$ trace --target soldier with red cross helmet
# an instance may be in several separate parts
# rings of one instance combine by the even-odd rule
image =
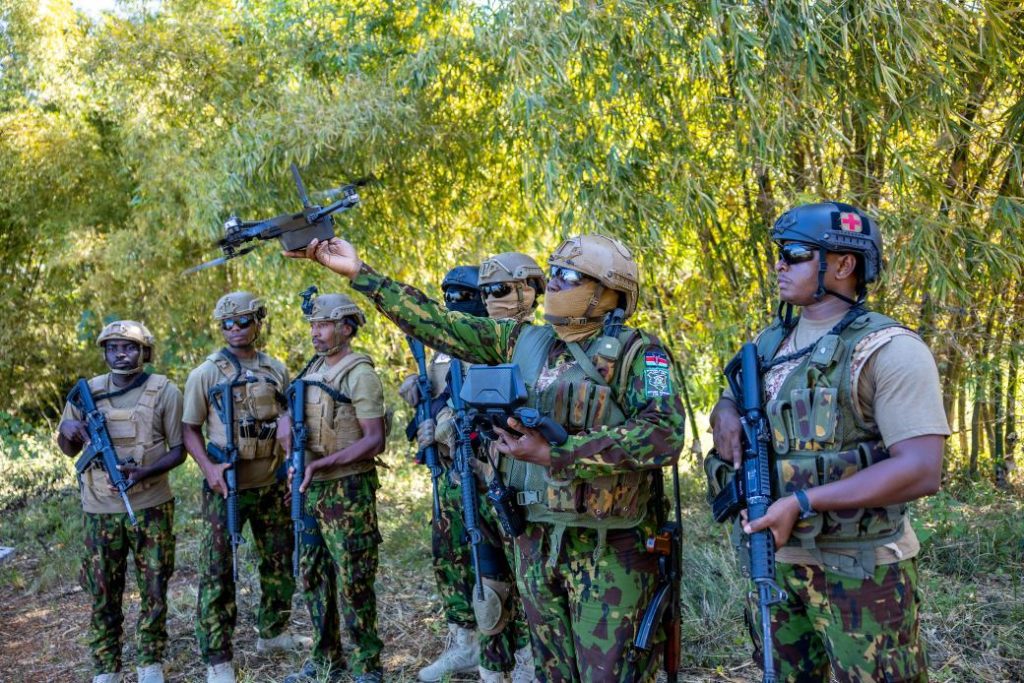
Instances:
[[[761,662],[760,647],[772,647],[779,681],[927,681],[926,657],[919,634],[918,553],[921,547],[906,514],[908,502],[935,493],[940,485],[944,441],[950,432],[944,411],[937,367],[930,351],[918,335],[895,320],[866,308],[866,286],[878,279],[882,268],[882,240],[875,221],[857,208],[837,201],[795,207],[776,220],[771,236],[779,250],[775,266],[780,298],[779,317],[756,338],[764,389],[764,409],[771,427],[774,501],[760,520],[738,522],[737,535],[771,529],[776,545],[777,579],[787,598],[771,608],[771,643],[764,643],[755,635],[755,661]],[[710,416],[717,453],[708,458],[709,482],[714,493],[741,462],[741,418],[732,394],[725,392]],[[752,634],[762,634],[755,604],[746,611]]]

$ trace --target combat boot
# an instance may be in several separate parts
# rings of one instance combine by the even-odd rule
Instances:
[[[271,654],[276,653],[291,652],[302,649],[309,649],[312,645],[312,638],[305,636],[295,636],[286,631],[276,636],[268,639],[258,638],[256,646],[257,653],[262,654]]]
[[[529,643],[515,652],[515,667],[511,673],[511,683],[533,683],[536,679],[536,675],[531,646]]]
[[[92,678],[93,683],[122,683],[123,679],[123,673],[119,672],[115,672],[113,673],[108,673],[98,674]]]
[[[235,673],[234,672],[232,662],[229,661],[213,665],[207,666],[207,683],[236,683]]]
[[[138,679],[138,683],[165,683],[164,675],[161,663],[155,663],[142,667],[137,667]]]
[[[480,679],[481,683],[508,683],[509,679],[507,674],[501,672],[489,670],[480,665],[479,670]]]
[[[418,680],[429,683],[439,681],[447,675],[455,673],[465,673],[477,670],[478,666],[480,650],[476,631],[458,626],[457,624],[448,623],[449,633],[446,640],[446,648],[436,660],[418,672]]]

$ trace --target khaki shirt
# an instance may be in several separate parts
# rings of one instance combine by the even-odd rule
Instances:
[[[356,420],[367,420],[384,418],[386,413],[382,383],[372,363],[360,362],[347,371],[343,371],[340,381],[336,381],[332,387],[350,399]],[[317,471],[313,477],[313,481],[325,481],[339,478],[351,473],[352,464],[333,467]],[[318,358],[309,368],[304,376],[306,380],[324,381],[332,366],[328,366],[325,358]],[[372,461],[368,461],[365,469],[372,469]]]
[[[854,350],[851,365],[851,384],[857,396],[855,407],[867,426],[878,430],[886,447],[910,438],[926,435],[947,436],[951,433],[943,407],[940,379],[934,359],[928,347],[917,335],[898,328],[890,328],[873,333],[862,339]],[[776,355],[781,356],[810,344],[829,332],[846,313],[842,312],[832,319],[811,321],[801,316],[793,333],[782,345]],[[921,548],[911,524],[905,522],[902,534],[892,542],[876,549],[877,564],[890,564],[916,556]],[[787,546],[776,550],[776,560],[796,564],[819,564],[809,550]]]
[[[166,451],[182,444],[181,418],[182,414],[182,392],[169,380],[158,395],[154,408],[154,418],[152,428],[152,443],[139,444],[147,448],[163,442]],[[169,482],[169,471],[155,477],[148,478],[132,487],[128,492],[129,501],[135,511],[157,506],[173,499],[173,494]],[[105,490],[98,493],[94,487],[86,486],[83,481],[81,488],[83,510],[88,513],[120,513],[126,511],[119,494],[107,494]],[[105,401],[100,401],[98,407],[102,413],[104,404],[119,410],[132,408],[137,405],[146,385],[141,385],[128,392]],[[119,390],[112,382],[112,375],[108,373],[93,379],[91,385],[101,380],[102,388],[93,395],[109,393]],[[66,403],[62,415],[62,420],[83,421],[84,414],[70,403]],[[105,475],[96,479],[103,486],[110,484]]]
[[[205,360],[202,364],[191,371],[185,384],[183,422],[195,426],[200,426],[206,423],[210,412],[209,391],[216,385],[229,380],[211,360]],[[235,464],[239,491],[264,487],[273,484],[276,479],[277,470],[284,458],[284,452],[275,442],[274,457],[249,460],[240,460]],[[255,359],[238,359],[243,371],[250,370],[271,376],[277,383],[278,390],[283,394],[289,383],[289,377],[286,365],[264,353],[260,353]]]

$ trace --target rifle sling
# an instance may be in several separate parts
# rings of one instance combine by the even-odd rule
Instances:
[[[150,377],[149,373],[142,372],[127,386],[114,391],[93,395],[93,401],[96,402],[101,400],[114,398],[123,395],[144,384]]]

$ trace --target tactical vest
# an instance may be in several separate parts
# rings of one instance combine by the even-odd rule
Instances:
[[[227,382],[238,384],[232,388],[234,420],[234,437],[240,460],[253,460],[275,457],[276,418],[281,414],[280,398],[283,387],[279,387],[277,379],[266,369],[270,366],[268,356],[258,352],[258,367],[254,369],[245,368],[226,357],[226,351],[219,351],[208,356],[207,360],[215,364]],[[207,422],[208,440],[218,446],[225,447],[227,440],[226,429],[217,411],[210,409]],[[224,385],[221,383],[212,388],[211,392]]]
[[[142,392],[136,404],[130,408],[115,408],[109,399],[101,398],[96,401],[97,409],[104,414],[109,435],[121,463],[133,461],[140,467],[152,466],[167,450],[163,439],[157,439],[157,421],[156,406],[162,391],[169,381],[167,377],[160,375],[151,375],[142,386]],[[83,473],[82,482],[98,503],[105,506],[108,502],[120,509],[122,505],[119,492],[110,490],[108,478],[103,467],[93,466]],[[168,499],[170,495],[167,473],[161,476],[147,478],[135,484],[129,491],[130,498],[157,486],[166,487]],[[102,375],[89,380],[89,388],[95,397],[107,391],[107,375]]]
[[[322,358],[314,367],[316,369],[296,381],[305,381],[305,419],[307,430],[307,453],[310,460],[319,459],[341,450],[362,438],[363,434],[350,398],[339,389],[351,371],[359,365],[367,364],[373,367],[372,360],[364,354],[351,352],[333,366],[328,366]],[[328,480],[372,470],[376,465],[375,460],[364,460],[353,463],[340,465],[315,474],[314,480]]]
[[[586,344],[586,350],[574,342],[567,345],[576,360],[549,385],[538,393],[536,386],[546,365],[550,349],[558,338],[551,326],[523,326],[510,360],[519,366],[529,394],[528,403],[566,428],[570,435],[589,429],[619,426],[627,420],[622,406],[629,369],[637,355],[649,342],[636,330],[624,330],[616,337],[600,337]],[[649,471],[627,472],[588,479],[559,480],[553,477],[547,467],[510,458],[502,458],[501,469],[504,483],[517,492],[517,500],[525,507],[528,521],[553,524],[555,536],[551,544],[553,561],[562,534],[567,526],[600,529],[597,556],[601,551],[607,530],[633,528],[644,520],[652,491],[653,473]],[[611,385],[597,372],[595,365],[608,368]]]
[[[796,491],[840,480],[889,457],[877,429],[866,425],[854,405],[856,398],[850,374],[854,348],[869,334],[896,327],[906,330],[897,321],[875,312],[868,312],[858,318],[839,334],[826,334],[818,340],[814,347],[784,379],[775,397],[766,402],[766,411],[771,428],[775,460],[776,497],[792,494]],[[901,534],[906,511],[906,504],[878,508],[826,511],[797,523],[788,545],[808,548],[820,556],[832,550],[857,550],[861,566],[870,573],[875,565],[875,548],[893,541]],[[791,332],[777,320],[756,341],[761,359],[772,359]],[[783,367],[766,372],[766,379]]]

